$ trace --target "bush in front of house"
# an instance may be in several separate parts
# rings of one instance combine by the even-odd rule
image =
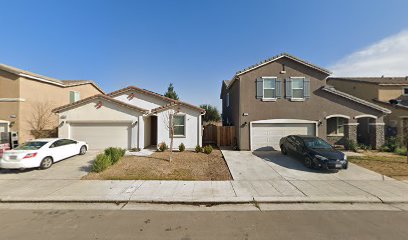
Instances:
[[[211,145],[206,145],[208,146],[205,146],[203,150],[205,152],[203,153],[210,154],[213,150],[213,149]]]
[[[109,155],[102,154],[98,154],[96,157],[96,159],[93,164],[92,167],[92,172],[96,172],[97,173],[101,172],[108,168],[108,167],[112,165],[112,163],[111,159]]]
[[[401,145],[399,139],[396,137],[388,137],[385,142],[381,149],[382,149],[387,152],[395,152],[396,149]]]
[[[118,162],[120,158],[124,156],[126,150],[120,148],[110,147],[106,149],[105,148],[104,153],[105,155],[110,157],[112,164],[114,164]]]
[[[200,145],[196,145],[195,150],[196,153],[200,153],[204,150],[203,149]]]
[[[178,148],[179,148],[180,153],[181,152],[185,151],[185,145],[182,143],[181,143]]]
[[[358,148],[359,147],[361,149],[366,151],[367,150],[371,150],[371,146],[363,144],[359,144]]]
[[[168,148],[167,144],[165,142],[161,142],[158,147],[158,150],[161,152],[163,152],[167,150]]]
[[[407,155],[407,148],[403,146],[404,147],[397,147],[394,152],[399,155],[403,155],[403,156]]]
[[[346,150],[356,152],[357,150],[357,145],[355,141],[348,139],[347,138],[344,145],[345,149]]]

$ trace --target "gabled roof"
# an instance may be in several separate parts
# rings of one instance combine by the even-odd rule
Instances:
[[[139,88],[134,86],[130,86],[113,92],[108,94],[108,96],[113,97],[119,96],[123,94],[125,94],[129,92],[134,91],[144,94],[149,95],[168,102],[168,103],[172,103],[185,106],[199,111],[204,112],[205,110],[201,108],[185,102],[179,100],[175,100],[164,96],[160,94],[144,89]],[[168,105],[163,105],[165,106],[169,105],[167,104]]]
[[[149,111],[145,109],[140,108],[123,102],[115,99],[103,94],[99,94],[92,96],[75,102],[56,108],[52,110],[52,112],[57,113],[61,112],[65,110],[71,109],[84,104],[92,101],[96,99],[101,99],[105,100],[114,104],[120,105],[126,108],[144,113],[148,113]]]
[[[384,113],[389,114],[392,112],[388,109],[367,101],[356,97],[352,95],[336,90],[333,86],[325,85],[327,86],[325,86],[321,88],[322,90],[335,95],[339,96],[358,103],[369,107],[376,110]]]
[[[69,87],[82,85],[86,84],[90,84],[97,88],[101,93],[105,93],[104,92],[94,81],[86,80],[60,80],[53,78],[41,75],[31,72],[17,68],[3,64],[0,64],[0,70],[1,70],[14,74],[18,76],[27,78],[39,81],[45,82],[62,87]]]
[[[231,86],[234,82],[237,77],[243,74],[263,66],[282,58],[286,57],[287,58],[300,63],[314,69],[328,75],[332,74],[330,73],[332,72],[324,68],[318,66],[306,61],[287,53],[282,53],[262,61],[249,67],[243,69],[237,72],[236,73],[230,81],[225,84],[227,84],[227,88]]]
[[[383,85],[408,85],[408,77],[331,77],[326,80],[342,80],[347,81],[362,82],[374,84]]]

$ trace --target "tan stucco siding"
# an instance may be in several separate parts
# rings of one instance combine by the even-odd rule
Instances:
[[[403,87],[401,86],[380,86],[379,89],[379,100],[382,101],[388,101],[392,99],[396,99],[402,97],[403,95]],[[408,85],[406,86],[407,88],[408,86]]]
[[[20,78],[17,76],[4,71],[0,70],[0,98],[7,98],[20,99],[19,85],[20,87]],[[0,102],[0,120],[8,121],[13,122],[12,126],[11,131],[18,131],[19,126],[19,122],[14,118],[10,118],[10,116],[14,115],[18,117],[19,115],[19,110],[20,102],[17,100],[13,102]]]
[[[379,86],[376,84],[367,83],[361,82],[355,82],[343,80],[335,80],[329,79],[328,84],[333,86],[340,91],[351,94],[352,95],[358,97],[362,99],[369,100],[378,99],[379,97]]]
[[[40,106],[47,106],[45,107],[51,110],[52,109],[69,103],[70,99],[69,97],[70,91],[79,91],[81,99],[101,93],[100,91],[90,84],[71,87],[66,87],[66,88],[38,81],[27,79],[22,79],[20,85],[20,97],[25,99],[26,101],[20,103],[19,132],[21,142],[33,138],[31,134],[31,127],[29,123],[32,119],[35,110]],[[58,126],[58,119],[56,115],[54,115],[50,129],[54,128]]]

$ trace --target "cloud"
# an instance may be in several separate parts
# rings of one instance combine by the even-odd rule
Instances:
[[[402,31],[402,32],[383,39],[359,51],[352,53],[328,68],[333,71],[333,76],[363,76],[408,76],[408,31]]]

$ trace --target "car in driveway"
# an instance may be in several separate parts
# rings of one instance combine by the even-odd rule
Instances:
[[[289,154],[301,159],[304,163],[306,167],[311,168],[336,169],[347,169],[348,165],[347,156],[343,153],[335,149],[328,143],[322,139],[317,137],[312,136],[294,135],[290,135],[286,137],[283,137],[280,141],[280,145],[281,151],[283,155]]]
[[[18,169],[35,168],[46,169],[51,167],[54,163],[76,155],[84,155],[89,147],[85,142],[68,139],[52,138],[46,139],[38,139],[27,142],[11,150],[5,151],[0,161],[0,168],[9,169]]]

